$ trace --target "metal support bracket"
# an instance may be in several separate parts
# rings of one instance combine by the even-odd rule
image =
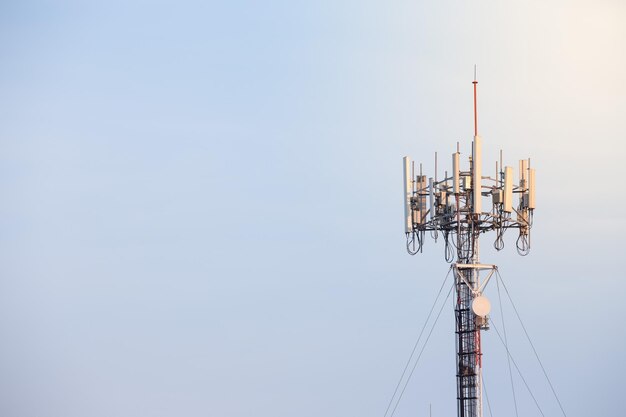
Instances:
[[[455,269],[455,273],[471,290],[475,296],[482,294],[486,286],[490,279],[497,270],[497,266],[492,264],[454,264],[453,267]],[[463,269],[475,269],[479,271],[484,270],[489,270],[489,273],[482,283],[478,288],[473,288],[467,280],[463,274],[458,272]]]

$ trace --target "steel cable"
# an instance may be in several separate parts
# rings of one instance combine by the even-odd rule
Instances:
[[[500,309],[500,313],[503,325],[504,339],[505,347],[508,353],[508,340],[506,330],[502,305],[501,298],[500,290],[498,280],[496,280],[496,284],[497,288],[499,304]],[[519,416],[515,391],[512,371],[511,368],[511,361],[510,356],[507,355],[508,367],[509,374],[512,392],[515,411],[516,416]]]
[[[424,331],[426,328],[441,294],[443,289],[452,269],[450,268],[444,279],[431,308],[425,321],[421,329],[417,339],[414,345],[411,353],[404,368],[401,376],[395,388],[394,392],[384,413],[384,417],[386,417],[401,384],[406,372],[409,367],[422,336]]]
[[[548,383],[557,402],[564,417],[568,417],[567,416],[557,394],[544,366],[532,341],[521,318],[509,292],[499,272],[496,269],[497,277],[502,283],[506,293],[519,321],[533,351],[537,360]]]
[[[390,417],[393,417],[406,389],[417,366],[427,344],[437,323],[439,318],[452,291],[454,287],[454,283],[453,283],[432,325],[428,335],[409,374],[406,380],[402,390],[390,415]]]
[[[487,388],[485,383],[484,376],[481,376],[481,378],[484,390],[488,408],[490,416],[493,417],[492,411],[490,403],[488,394],[487,392]]]
[[[502,344],[504,345],[507,355],[510,359],[518,373],[535,404],[537,408],[543,417],[546,417],[539,405],[537,400],[518,366],[511,354],[495,324],[492,319],[491,323]]]

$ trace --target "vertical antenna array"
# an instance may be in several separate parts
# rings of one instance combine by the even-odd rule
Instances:
[[[482,356],[480,332],[488,329],[489,300],[482,294],[491,276],[497,269],[496,265],[479,264],[479,238],[482,233],[495,232],[494,246],[498,251],[504,248],[504,233],[509,230],[517,230],[516,246],[520,255],[527,255],[530,249],[530,234],[535,206],[535,169],[530,167],[530,159],[519,160],[519,174],[516,183],[512,166],[504,166],[501,150],[494,178],[482,175],[482,140],[478,133],[476,67],[473,83],[474,101],[474,134],[471,151],[464,168],[458,142],[456,152],[452,154],[452,170],[450,176],[446,170],[444,177],[439,179],[436,171],[434,177],[424,176],[421,164],[418,176],[412,169],[413,163],[409,157],[404,156],[404,195],[406,247],[411,256],[421,252],[428,231],[436,240],[440,232],[444,239],[446,261],[454,262],[456,299],[455,305],[457,368],[457,405],[458,417],[482,417]],[[437,170],[437,157],[435,153],[435,170]],[[486,276],[481,279],[481,272]]]
[[[467,168],[462,167],[461,153],[457,143],[457,151],[452,154],[452,170],[449,176],[447,170],[443,178],[424,176],[422,163],[417,176],[412,168],[414,164],[410,157],[404,156],[404,185],[405,231],[410,254],[422,252],[426,231],[441,232],[447,245],[454,245],[458,259],[463,258],[474,250],[472,238],[484,233],[495,231],[501,234],[509,230],[518,230],[518,248],[524,256],[530,249],[530,233],[535,205],[535,169],[530,167],[530,159],[520,160],[518,178],[515,182],[513,167],[503,165],[501,150],[500,163],[496,162],[497,171],[495,177],[482,175],[482,138],[475,133],[472,143],[472,151],[467,160]],[[475,94],[477,82],[473,81]],[[487,207],[483,206],[489,197]],[[503,247],[496,247],[499,251]]]

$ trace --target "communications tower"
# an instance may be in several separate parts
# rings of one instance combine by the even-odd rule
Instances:
[[[525,256],[530,249],[530,234],[535,206],[535,169],[530,167],[530,159],[519,160],[518,180],[514,182],[514,171],[511,166],[503,166],[501,150],[500,161],[495,162],[494,177],[483,175],[482,140],[478,133],[477,102],[477,82],[474,76],[473,86],[474,96],[474,134],[471,153],[464,162],[457,143],[457,150],[452,155],[452,168],[451,175],[446,171],[442,179],[438,178],[436,152],[434,177],[424,176],[421,163],[416,173],[415,163],[408,157],[403,157],[404,171],[404,203],[405,229],[408,251],[412,256],[421,252],[428,231],[436,240],[440,233],[444,240],[446,261],[452,262],[455,280],[455,306],[457,410],[458,417],[482,417],[482,366],[481,331],[488,329],[490,304],[483,292],[490,278],[497,269],[496,265],[480,263],[479,250],[479,238],[482,233],[493,232],[495,236],[494,247],[498,250],[504,249],[504,232],[514,228],[518,234],[516,244],[518,252]]]

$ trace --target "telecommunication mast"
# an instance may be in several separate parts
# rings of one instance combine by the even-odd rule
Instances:
[[[482,293],[491,277],[497,269],[496,265],[480,263],[479,238],[482,233],[494,232],[494,246],[498,251],[504,248],[503,234],[510,229],[517,230],[517,251],[524,256],[530,251],[530,234],[535,206],[535,169],[530,167],[530,159],[519,160],[518,176],[514,179],[514,169],[510,166],[503,166],[501,150],[500,161],[495,161],[495,177],[483,174],[482,140],[478,133],[477,102],[477,83],[475,75],[473,84],[474,98],[474,134],[471,153],[464,162],[457,143],[456,152],[452,154],[452,170],[450,175],[446,172],[441,180],[437,175],[437,156],[435,152],[435,169],[434,178],[425,176],[420,163],[418,172],[410,157],[403,157],[404,173],[404,204],[405,230],[408,251],[412,256],[421,252],[427,232],[431,233],[436,239],[440,232],[444,240],[446,261],[452,262],[455,280],[455,308],[457,404],[457,417],[482,417],[482,366],[481,331],[489,329],[490,302]]]

